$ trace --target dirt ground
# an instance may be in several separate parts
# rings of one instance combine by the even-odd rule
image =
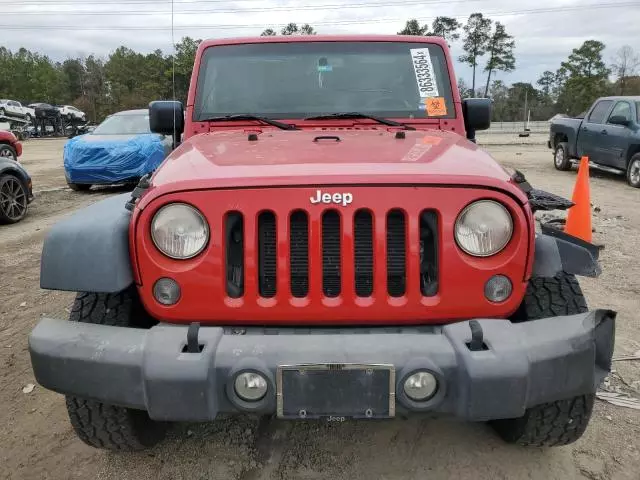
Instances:
[[[29,393],[22,393],[25,386],[34,382],[27,347],[27,335],[42,315],[65,317],[74,294],[39,290],[39,262],[43,238],[50,226],[71,212],[114,193],[111,189],[78,194],[66,188],[62,165],[63,140],[31,140],[26,142],[22,162],[32,175],[37,198],[25,220],[17,225],[0,227],[0,478],[19,479],[223,479],[227,480],[296,479],[392,479],[397,480],[455,478],[470,479],[640,479],[640,412],[597,401],[592,421],[583,439],[570,446],[552,449],[525,449],[503,444],[486,425],[434,419],[373,423],[352,421],[342,424],[288,423],[255,418],[225,419],[209,424],[175,424],[167,440],[152,451],[136,454],[115,454],[86,447],[72,432],[62,396],[37,386]],[[590,305],[618,310],[616,355],[628,355],[640,350],[640,191],[627,186],[622,178],[593,172],[591,182],[594,211],[595,241],[607,245],[601,256],[603,275],[598,279],[580,279]],[[533,185],[570,197],[576,172],[557,172],[553,167],[550,153],[539,135],[523,140],[514,135],[485,135],[480,141],[503,164],[522,170]],[[616,378],[632,395],[640,396],[640,361],[615,362]]]

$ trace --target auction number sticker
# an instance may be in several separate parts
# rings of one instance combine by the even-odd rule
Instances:
[[[433,66],[428,48],[420,48],[418,49],[410,49],[416,80],[421,98],[440,97]]]

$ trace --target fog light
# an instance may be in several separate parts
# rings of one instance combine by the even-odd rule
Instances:
[[[497,303],[505,301],[512,294],[512,285],[510,281],[506,276],[500,275],[495,275],[489,279],[485,285],[484,291],[487,299],[492,302]]]
[[[153,288],[153,295],[158,302],[164,305],[174,305],[179,299],[181,294],[179,285],[175,280],[168,278],[160,278],[155,284]]]
[[[409,376],[404,383],[404,392],[409,398],[415,401],[423,401],[427,400],[435,394],[438,384],[437,380],[433,374],[425,371],[419,371]]]
[[[245,372],[237,375],[234,384],[234,388],[237,395],[242,399],[246,401],[257,401],[263,398],[266,394],[268,387],[266,379],[260,374],[253,372]]]

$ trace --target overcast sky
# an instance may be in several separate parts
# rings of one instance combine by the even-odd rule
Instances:
[[[462,22],[473,12],[480,12],[505,24],[508,32],[515,37],[517,70],[508,74],[498,73],[497,77],[508,83],[519,81],[535,81],[544,70],[555,71],[572,50],[588,39],[596,39],[606,44],[605,58],[608,62],[622,45],[630,45],[640,54],[640,0],[461,0],[355,0],[344,2],[337,0],[175,0],[173,16],[176,40],[183,36],[206,38],[258,35],[267,27],[279,28],[287,22],[310,23],[322,34],[369,33],[393,34],[402,29],[407,19],[416,18],[425,23],[440,15],[457,17]],[[0,44],[13,50],[23,47],[46,54],[57,60],[89,54],[106,55],[121,44],[145,53],[159,48],[166,52],[171,51],[171,0],[0,0]],[[471,77],[469,68],[456,63],[457,76],[470,83]],[[452,45],[454,56],[460,55],[460,46],[458,41]],[[484,73],[478,75],[478,84],[487,80]]]

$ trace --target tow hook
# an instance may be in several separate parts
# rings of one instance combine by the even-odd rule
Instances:
[[[187,333],[187,338],[186,353],[200,353],[204,346],[199,343],[198,336],[200,327],[200,323],[194,322],[189,325]]]
[[[479,322],[475,320],[470,320],[469,325],[471,332],[471,341],[467,345],[470,351],[481,351],[487,349],[483,339],[483,331],[481,326]]]

